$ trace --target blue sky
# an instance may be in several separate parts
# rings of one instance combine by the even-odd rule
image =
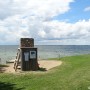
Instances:
[[[90,45],[90,0],[4,0],[0,0],[0,45],[10,45],[19,44],[20,37],[21,38],[34,38],[35,40],[35,44],[44,45]]]
[[[56,16],[53,18],[61,21],[65,21],[64,20],[70,23],[74,23],[79,21],[80,20],[84,20],[82,19],[86,20],[90,19],[90,10],[88,11],[83,10],[87,7],[90,7],[90,0],[76,0],[70,4],[71,9],[67,12],[63,14]]]

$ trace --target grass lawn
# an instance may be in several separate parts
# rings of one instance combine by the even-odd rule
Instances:
[[[90,55],[81,55],[79,56],[73,56],[61,58],[62,63],[63,61],[62,65],[52,69],[46,73],[42,72],[42,73],[21,74],[21,75],[10,74],[0,73],[0,90],[90,90]]]

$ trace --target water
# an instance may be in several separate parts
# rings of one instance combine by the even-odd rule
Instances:
[[[66,56],[78,55],[85,54],[90,54],[90,45],[37,45],[39,46],[34,46],[38,48],[38,57],[41,59],[54,58],[58,58]],[[0,57],[2,62],[0,63],[6,63],[7,60],[10,60],[15,59],[17,51],[18,45],[0,45]]]

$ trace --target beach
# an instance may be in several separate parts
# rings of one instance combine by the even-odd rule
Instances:
[[[61,65],[62,63],[62,61],[54,60],[39,60],[38,63],[40,68],[44,70],[38,70],[39,71],[43,72],[41,71],[45,70],[43,71],[47,71],[53,68]],[[21,69],[20,65],[17,70],[16,72],[13,67],[14,67],[14,63],[7,63],[6,65],[9,67],[3,67],[2,72],[5,73],[18,73],[22,72]]]

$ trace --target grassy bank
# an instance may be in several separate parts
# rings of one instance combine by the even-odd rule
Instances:
[[[90,55],[81,55],[79,56],[74,56],[61,58],[61,59],[63,63],[62,65],[55,68],[51,70],[47,73],[41,72],[43,73],[25,74],[20,75],[10,74],[0,73],[0,90],[89,90],[90,86]]]

